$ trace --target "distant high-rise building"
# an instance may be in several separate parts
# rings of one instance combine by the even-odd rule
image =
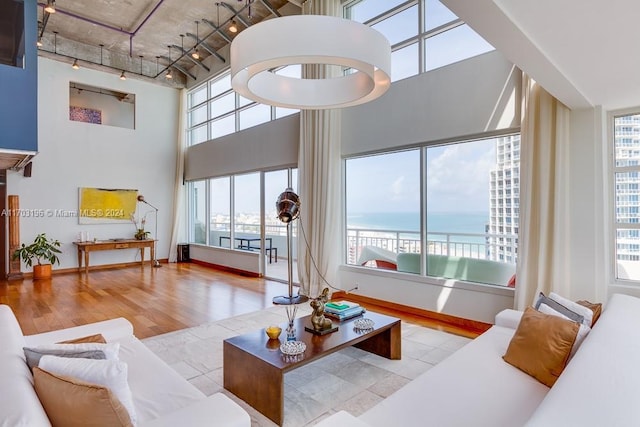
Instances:
[[[619,169],[615,174],[615,217],[618,228],[616,234],[616,256],[618,263],[618,278],[631,278],[636,281],[640,272],[634,263],[625,263],[629,261],[640,261],[640,231],[631,227],[625,228],[625,224],[639,223],[640,211],[640,174],[637,170],[640,160],[640,114],[632,114],[623,116],[616,117],[614,133],[615,145],[615,167],[628,169]]]
[[[517,238],[519,226],[519,199],[520,143],[520,134],[496,138],[496,167],[490,171],[490,220],[487,231],[487,258],[496,261],[515,263],[517,258]]]

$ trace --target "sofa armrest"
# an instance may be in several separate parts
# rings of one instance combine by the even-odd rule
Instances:
[[[124,337],[133,336],[133,325],[123,317],[104,321],[44,333],[26,336],[24,337],[27,346],[34,346],[46,344],[52,344],[58,342],[101,333],[106,341],[116,341]]]
[[[204,399],[158,418],[140,423],[138,427],[173,427],[178,426],[201,427],[251,427],[251,419],[248,413],[241,407],[227,396],[221,393],[217,393]]]
[[[355,417],[349,413],[343,410],[336,413],[324,419],[315,425],[315,427],[371,427],[367,423]]]
[[[510,309],[505,309],[497,314],[495,317],[495,325],[509,328],[516,329],[521,319],[523,313],[524,312]]]

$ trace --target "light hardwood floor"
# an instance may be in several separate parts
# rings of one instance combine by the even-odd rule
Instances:
[[[271,307],[274,296],[287,294],[287,285],[260,278],[250,278],[189,263],[173,264],[163,264],[163,268],[133,267],[91,271],[88,276],[83,273],[56,274],[51,280],[34,280],[0,281],[0,304],[7,304],[13,309],[25,335],[29,335],[123,316],[133,324],[135,335],[140,338],[153,336]],[[410,322],[470,337],[478,334],[398,310],[385,310],[389,314]],[[376,310],[374,306],[367,307]]]

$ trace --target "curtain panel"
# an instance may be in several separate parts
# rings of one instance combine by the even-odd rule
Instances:
[[[184,179],[185,159],[187,146],[186,139],[186,128],[187,90],[182,88],[180,95],[178,134],[176,140],[176,148],[177,152],[176,161],[176,172],[174,180],[174,199],[172,217],[172,228],[168,259],[169,262],[177,262],[177,247],[178,241],[186,238],[181,231],[186,229],[186,205],[185,200],[186,200]]]
[[[514,305],[516,309],[522,310],[533,303],[539,292],[556,292],[568,296],[570,283],[569,270],[567,265],[569,241],[569,178],[570,110],[529,77],[523,76],[523,93],[524,112],[521,132],[520,211],[517,281]]]
[[[298,226],[303,228],[298,233],[298,276],[300,284],[300,294],[313,298],[318,296],[323,288],[327,286],[326,281],[334,287],[338,276],[337,272],[341,251],[335,249],[341,240],[341,157],[341,112],[338,108],[330,110],[302,110],[300,116],[300,143],[298,163],[299,171],[299,193],[301,200],[301,212]],[[328,0],[324,1],[307,1],[303,7],[303,13],[320,15],[341,16],[341,9],[339,0]],[[311,64],[302,66],[303,78],[323,78],[340,76],[341,71],[339,67]]]

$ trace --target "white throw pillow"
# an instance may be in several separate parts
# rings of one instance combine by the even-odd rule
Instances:
[[[127,364],[118,360],[71,359],[47,355],[40,358],[39,368],[53,374],[72,377],[86,382],[105,386],[113,393],[127,410],[130,416],[133,425],[136,425],[136,415],[131,392],[127,381],[128,371]]]
[[[590,327],[580,323],[579,329],[577,334],[576,339],[572,347],[570,354],[570,358],[572,358],[585,338],[587,336],[591,329]],[[538,308],[538,311],[545,314],[557,316],[562,318],[566,320],[573,321],[566,316],[543,303],[541,303]]]
[[[549,294],[549,298],[561,304],[576,313],[582,315],[584,319],[583,324],[589,327],[591,326],[593,318],[593,311],[589,308],[581,305],[575,302],[565,298],[553,292]]]
[[[104,352],[106,360],[119,360],[119,356],[120,342],[113,342],[111,343],[89,343],[67,344],[54,344],[40,345],[36,347],[32,347],[31,349],[43,352],[50,350],[57,350],[71,352],[85,352],[98,350]]]

